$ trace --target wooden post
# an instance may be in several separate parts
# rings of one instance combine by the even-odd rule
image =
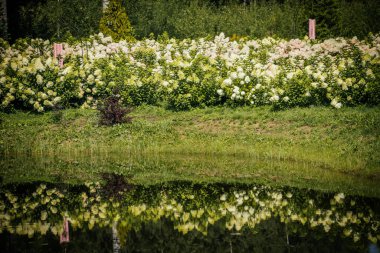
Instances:
[[[63,226],[63,231],[60,237],[60,244],[64,243],[68,243],[70,241],[69,236],[69,225],[68,221],[66,217],[64,217]]]
[[[311,40],[315,39],[316,37],[316,20],[314,19],[309,19],[309,35],[308,35]]]
[[[114,222],[112,228],[113,247],[113,253],[119,253],[121,248],[120,244],[120,240],[118,235],[117,226],[117,222]]]
[[[53,54],[54,52],[54,58],[59,60],[59,65],[62,69],[63,65],[63,45],[61,44],[54,43]]]

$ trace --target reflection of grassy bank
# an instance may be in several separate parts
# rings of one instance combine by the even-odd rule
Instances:
[[[136,182],[147,183],[178,179],[238,181],[256,181],[333,190],[342,190],[380,197],[379,191],[376,186],[380,180],[380,116],[380,108],[344,108],[339,111],[327,108],[296,109],[280,112],[272,112],[267,108],[242,108],[234,109],[218,108],[198,110],[187,112],[172,112],[152,107],[142,107],[135,110],[133,124],[106,128],[97,126],[97,115],[95,111],[85,110],[67,110],[59,123],[54,123],[52,113],[41,115],[18,113],[9,115],[1,114],[3,122],[0,126],[0,141],[2,156],[0,163],[5,181],[13,181],[43,178],[51,180],[60,177],[69,181],[76,181],[96,177],[98,171],[115,171],[127,174],[133,174]]]

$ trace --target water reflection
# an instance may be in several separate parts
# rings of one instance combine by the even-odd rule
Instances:
[[[2,187],[0,205],[0,247],[7,252],[47,252],[58,252],[64,249],[69,252],[269,252],[369,252],[368,244],[376,245],[380,239],[379,226],[380,207],[377,199],[348,196],[343,193],[330,194],[293,188],[275,188],[263,185],[241,184],[196,184],[188,182],[174,182],[149,186],[131,185],[123,178],[111,175],[105,175],[106,184],[94,183],[72,186],[65,184],[32,183],[6,185]],[[65,232],[65,219],[69,225]]]
[[[0,175],[6,183],[14,182],[39,180],[61,182],[73,182],[98,181],[100,173],[108,172],[126,175],[133,175],[133,181],[138,183],[147,184],[159,183],[164,181],[183,180],[198,181],[261,183],[275,185],[284,185],[334,191],[343,191],[350,194],[374,197],[380,197],[379,178],[370,177],[363,171],[355,174],[349,171],[332,169],[328,165],[302,160],[298,161],[290,160],[280,156],[269,157],[237,155],[228,154],[224,155],[168,154],[144,153],[131,153],[119,151],[115,152],[85,153],[79,153],[74,150],[67,150],[56,155],[50,154],[39,155],[33,154],[8,154],[0,157]]]

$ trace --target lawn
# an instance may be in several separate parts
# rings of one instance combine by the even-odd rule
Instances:
[[[97,110],[74,109],[40,114],[20,111],[12,114],[0,114],[1,119],[0,132],[1,170],[0,174],[5,182],[29,181],[34,180],[61,181],[77,183],[89,180],[98,180],[101,172],[113,172],[131,176],[134,183],[149,184],[176,180],[240,182],[255,182],[276,185],[285,185],[331,191],[344,191],[348,193],[372,196],[380,196],[380,144],[380,107],[363,107],[335,109],[323,107],[305,108],[298,108],[282,111],[272,111],[269,107],[249,108],[210,108],[179,112],[175,112],[156,107],[144,106],[135,109],[131,114],[133,119],[131,124],[123,124],[110,127],[99,126]]]

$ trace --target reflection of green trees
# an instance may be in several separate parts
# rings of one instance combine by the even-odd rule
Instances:
[[[223,252],[236,242],[239,248],[257,252],[274,252],[293,248],[306,249],[313,244],[332,240],[331,245],[322,243],[320,247],[337,247],[333,242],[350,242],[354,251],[369,241],[376,243],[380,238],[379,229],[379,206],[376,200],[343,195],[343,193],[331,194],[288,188],[275,189],[271,187],[259,185],[194,184],[186,182],[179,182],[148,186],[124,187],[128,190],[118,197],[109,193],[110,185],[101,186],[97,183],[90,183],[85,186],[69,187],[62,185],[57,186],[43,184],[23,186],[4,188],[0,195],[0,231],[37,238],[41,235],[61,234],[63,215],[69,218],[72,228],[81,231],[103,231],[104,235],[100,233],[87,233],[89,243],[93,240],[99,243],[106,237],[110,237],[112,224],[116,222],[120,239],[126,250],[163,248],[165,252],[176,252],[179,244],[179,249],[204,252],[209,248],[217,248]],[[79,241],[69,247],[81,247]],[[351,252],[347,247],[338,251]],[[231,233],[242,234],[231,237]],[[144,246],[149,240],[153,243]],[[290,246],[286,243],[289,238]],[[112,249],[112,239],[110,243]]]

